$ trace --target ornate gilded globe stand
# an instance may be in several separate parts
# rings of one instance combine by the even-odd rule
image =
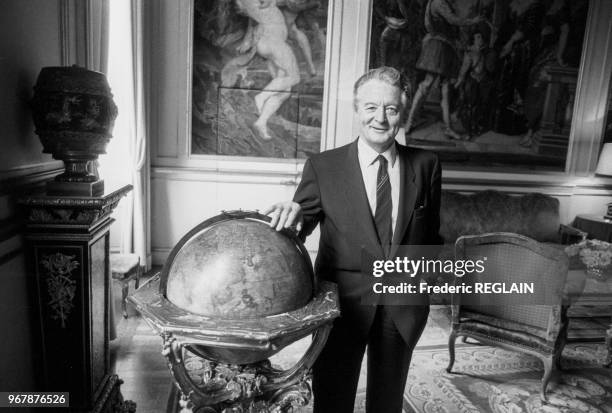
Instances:
[[[221,214],[202,223],[189,232],[173,249],[160,275],[156,276],[129,297],[144,318],[163,339],[162,354],[166,357],[174,380],[181,393],[181,412],[212,413],[257,412],[285,412],[294,407],[306,405],[311,399],[310,371],[328,336],[333,321],[339,314],[336,286],[332,283],[315,281],[307,251],[292,231],[277,232],[268,226],[269,218],[254,212],[233,211]],[[312,342],[300,360],[287,370],[275,369],[268,359],[288,345],[311,334]]]

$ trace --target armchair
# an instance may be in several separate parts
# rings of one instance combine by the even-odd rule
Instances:
[[[461,260],[487,258],[484,272],[475,279],[481,277],[488,282],[530,282],[538,279],[548,287],[543,291],[535,291],[532,297],[534,305],[524,305],[524,299],[519,302],[514,294],[496,295],[493,302],[492,297],[481,296],[480,304],[466,303],[467,299],[458,294],[452,296],[452,328],[449,339],[450,361],[446,371],[451,372],[455,359],[455,341],[458,336],[473,338],[484,344],[493,345],[527,353],[538,357],[544,363],[544,372],[541,383],[541,399],[546,402],[546,389],[554,368],[559,366],[560,357],[566,341],[567,323],[564,288],[568,271],[568,257],[564,252],[554,247],[514,233],[491,233],[479,235],[460,237],[456,243],[456,259]],[[469,283],[476,278],[471,276],[455,279],[456,284]]]

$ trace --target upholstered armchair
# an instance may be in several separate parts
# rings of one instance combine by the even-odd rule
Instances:
[[[452,328],[449,339],[450,361],[446,371],[451,372],[455,359],[455,341],[458,336],[474,338],[483,344],[499,346],[537,356],[544,363],[544,372],[541,383],[541,398],[546,402],[546,389],[554,368],[559,366],[560,357],[566,340],[567,322],[564,289],[568,271],[568,257],[562,250],[521,235],[510,233],[491,233],[473,236],[462,236],[456,241],[456,260],[476,260],[486,257],[484,272],[478,276],[468,275],[461,278],[456,277],[455,285],[468,284],[474,282],[527,283],[534,282],[546,288],[536,288],[533,294],[520,297],[516,294],[477,295],[452,295]]]
[[[460,236],[499,232],[505,232],[521,234],[542,243],[556,244],[556,248],[563,250],[564,246],[586,240],[586,233],[570,226],[561,224],[559,211],[560,207],[559,200],[547,195],[536,193],[531,193],[523,195],[511,195],[497,191],[489,190],[466,194],[444,190],[442,192],[440,218],[441,218],[440,233],[444,240],[444,244],[440,253],[440,259],[454,259],[455,242]],[[452,283],[452,277],[445,273],[431,273],[427,278],[428,283],[434,285],[442,285]],[[450,304],[450,296],[446,294],[437,294],[430,299],[435,304]]]

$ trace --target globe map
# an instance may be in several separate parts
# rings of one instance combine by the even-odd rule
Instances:
[[[302,254],[292,238],[271,228],[264,222],[252,219],[231,219],[215,223],[202,229],[188,239],[169,263],[166,296],[174,305],[190,312],[205,316],[227,319],[258,318],[292,311],[306,305],[313,296],[312,272],[309,262]]]

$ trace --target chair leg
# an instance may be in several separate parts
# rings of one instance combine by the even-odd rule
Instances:
[[[552,375],[554,362],[554,356],[542,359],[544,366],[544,374],[542,378],[541,385],[541,398],[542,402],[547,403],[548,401],[546,394],[547,387]]]
[[[124,318],[126,319],[128,318],[127,309],[127,304],[126,306],[128,291],[129,285],[129,281],[123,281],[122,284],[122,313]]]
[[[449,352],[449,363],[446,369],[446,370],[450,374],[455,361],[455,346],[456,334],[454,330],[450,332],[448,344]]]
[[[141,275],[142,267],[141,268],[139,264],[137,271],[135,279],[135,289],[138,289],[139,287],[139,280]]]
[[[606,359],[604,363],[604,367],[608,367],[608,368],[612,367],[612,323],[609,328],[606,332],[606,337],[605,341],[607,350],[607,355]]]
[[[554,357],[554,364],[556,369],[560,371],[564,371],[561,361],[562,357],[562,348]]]

